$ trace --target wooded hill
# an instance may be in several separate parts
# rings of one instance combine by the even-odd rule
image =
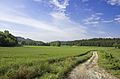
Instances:
[[[40,46],[47,46],[48,44],[41,41],[36,41],[28,38],[26,39],[22,37],[17,37],[17,40],[20,45],[27,45]]]
[[[9,33],[10,32],[5,30],[4,32],[0,31],[0,46],[4,46],[7,47],[5,46],[10,47],[17,46],[18,45],[17,38],[11,34]]]

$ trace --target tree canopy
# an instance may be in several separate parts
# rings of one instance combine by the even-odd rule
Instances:
[[[18,43],[16,37],[9,33],[9,31],[5,30],[4,32],[0,31],[0,46],[5,46],[9,47],[18,45]]]

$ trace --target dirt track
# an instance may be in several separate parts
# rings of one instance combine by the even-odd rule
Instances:
[[[77,66],[74,70],[73,68],[73,72],[72,70],[68,77],[68,79],[118,79],[116,78],[110,74],[108,73],[103,69],[98,67],[97,63],[98,59],[98,56],[97,51],[93,51],[93,54],[91,58],[86,62]]]

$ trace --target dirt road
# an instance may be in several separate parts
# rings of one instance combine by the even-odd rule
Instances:
[[[91,58],[86,62],[77,66],[74,70],[73,68],[73,72],[72,70],[68,77],[68,79],[118,79],[116,78],[110,74],[108,73],[103,69],[98,67],[97,63],[98,59],[98,56],[97,51],[93,51],[93,54]]]

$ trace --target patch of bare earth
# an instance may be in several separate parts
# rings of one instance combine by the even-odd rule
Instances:
[[[74,70],[73,68],[73,72],[72,70],[67,79],[117,79],[117,78],[108,73],[103,69],[98,67],[97,60],[98,62],[98,56],[97,51],[93,51],[93,54],[91,58],[86,62],[77,66]]]

